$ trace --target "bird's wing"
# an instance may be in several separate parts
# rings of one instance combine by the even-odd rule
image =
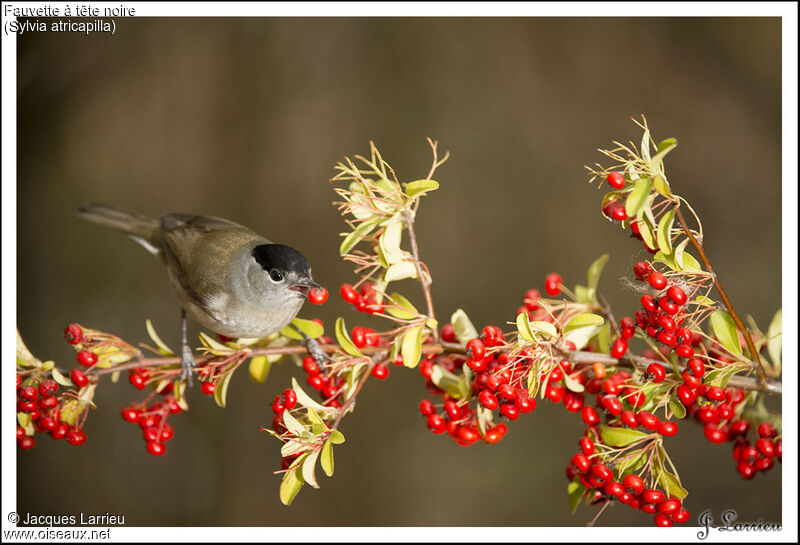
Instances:
[[[226,292],[227,271],[226,267],[234,253],[238,251],[244,243],[257,236],[248,229],[234,222],[225,219],[209,216],[199,216],[183,214],[169,214],[161,217],[161,231],[165,262],[174,278],[182,287],[188,297],[204,306],[208,306],[209,300],[213,300]]]

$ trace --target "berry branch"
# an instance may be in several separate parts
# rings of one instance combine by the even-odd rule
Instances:
[[[310,395],[296,379],[272,401],[273,427],[261,429],[281,441],[280,501],[290,505],[304,485],[320,488],[314,472],[319,465],[328,477],[334,474],[333,447],[346,441],[340,426],[370,378],[387,380],[391,366],[417,368],[432,399],[421,399],[418,408],[432,434],[447,434],[458,446],[499,443],[519,416],[533,412],[538,401],[558,404],[579,415],[586,428],[566,469],[568,499],[573,512],[581,501],[601,507],[589,526],[612,504],[622,504],[651,515],[659,527],[690,520],[682,501],[688,494],[667,451],[668,439],[679,433],[679,422],[697,420],[711,444],[732,443],[737,472],[748,480],[782,462],[781,416],[765,409],[764,395],[781,395],[781,314],[779,310],[764,334],[748,316],[749,330],[735,313],[698,240],[703,230],[696,212],[697,233],[688,227],[668,182],[662,160],[678,144],[673,138],[655,144],[643,119],[641,145],[615,143],[613,150],[599,150],[615,164],[590,168],[591,180],[612,186],[600,203],[603,216],[630,232],[653,257],[635,264],[626,288],[637,296],[640,309],[620,319],[597,288],[609,255],[600,256],[589,267],[585,284],[568,288],[557,272],[545,277],[543,297],[538,289],[527,290],[510,328],[487,325],[479,331],[459,308],[441,328],[434,313],[431,272],[421,260],[414,224],[421,198],[439,187],[433,176],[448,157],[438,158],[437,143],[429,139],[434,161],[426,177],[403,184],[372,142],[369,157],[343,158],[332,181],[347,228],[339,247],[341,258],[354,264],[355,282],[340,286],[342,299],[360,313],[388,325],[379,330],[363,326],[346,327],[343,316],[336,320],[330,337],[319,320],[294,319],[292,326],[263,339],[216,339],[201,332],[195,370],[203,392],[224,408],[233,374],[246,362],[251,379],[265,383],[272,364],[287,358],[304,372]],[[149,454],[163,456],[175,430],[166,420],[188,408],[186,386],[180,377],[180,360],[147,321],[147,332],[154,346],[140,345],[156,356],[150,356],[113,335],[71,323],[63,336],[75,348],[78,365],[69,374],[31,354],[17,335],[17,438],[20,449],[33,448],[37,432],[78,445],[86,442],[85,426],[101,376],[116,382],[124,371],[135,390],[149,390],[145,398],[122,409],[122,419],[139,425]],[[426,309],[421,313],[407,297],[388,288],[403,278],[418,281]],[[331,361],[322,367],[303,347],[304,336],[316,340]],[[328,295],[325,289],[308,294],[312,304],[324,304]],[[699,253],[702,263],[687,251],[689,242]],[[715,286],[723,304],[710,297]],[[408,237],[408,251],[403,246],[404,232]]]
[[[744,324],[734,309],[718,277],[714,272],[710,262],[702,246],[689,228],[681,211],[679,205],[679,201],[675,203],[675,212],[684,232],[689,238],[692,244],[697,250],[706,269],[713,275],[715,287],[738,329],[745,338],[750,355],[755,362],[758,373],[758,378],[759,382],[762,386],[766,384],[767,378],[757,350],[756,349],[748,329]]]

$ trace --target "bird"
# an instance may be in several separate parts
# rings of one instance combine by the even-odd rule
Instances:
[[[298,313],[311,290],[322,288],[313,279],[309,262],[302,253],[292,247],[276,243],[235,222],[215,216],[169,213],[157,218],[127,211],[112,205],[88,202],[76,210],[80,218],[124,233],[165,264],[171,286],[181,305],[182,350],[181,354],[182,376],[190,385],[194,360],[187,338],[187,315],[201,325],[218,334],[233,338],[258,338],[270,335],[288,326]],[[327,358],[318,343],[298,330],[304,337],[307,349],[322,365]]]

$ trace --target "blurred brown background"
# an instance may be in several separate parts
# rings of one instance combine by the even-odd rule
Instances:
[[[605,251],[612,256],[600,287],[621,315],[636,310],[635,297],[619,288],[640,247],[599,215],[601,193],[587,184],[583,166],[602,159],[595,149],[641,135],[629,118],[645,113],[657,140],[674,135],[681,144],[666,163],[673,190],[689,199],[704,220],[708,252],[738,308],[765,327],[780,304],[781,25],[779,19],[543,19],[331,18],[118,19],[116,36],[37,33],[20,36],[18,54],[18,325],[33,352],[71,369],[74,355],[60,333],[72,320],[115,333],[132,342],[145,341],[144,320],[151,317],[168,343],[178,344],[179,313],[161,266],[131,241],[75,218],[74,209],[89,198],[156,215],[174,210],[225,216],[302,250],[333,295],[325,307],[306,307],[300,315],[331,320],[343,312],[351,326],[364,321],[339,299],[337,287],[353,277],[336,252],[343,223],[330,203],[332,167],[344,154],[365,153],[372,138],[405,181],[425,176],[431,162],[425,136],[436,138],[453,156],[437,175],[442,188],[425,199],[417,220],[422,256],[433,271],[435,304],[442,321],[462,306],[479,326],[512,319],[526,288],[540,287],[546,273],[560,271],[569,285],[584,281],[587,264]],[[163,459],[147,455],[138,429],[121,421],[118,409],[142,395],[125,384],[102,386],[87,427],[88,441],[80,449],[42,437],[34,451],[18,453],[18,511],[42,514],[89,512],[124,514],[131,525],[583,525],[595,512],[584,506],[572,517],[567,506],[564,470],[583,429],[577,417],[547,403],[515,423],[499,445],[464,448],[427,432],[416,405],[427,394],[418,373],[393,368],[390,380],[368,386],[342,428],[348,442],[336,450],[336,474],[316,491],[306,486],[290,509],[278,501],[278,443],[258,428],[271,423],[270,401],[300,371],[287,364],[274,369],[266,385],[254,385],[243,370],[230,386],[228,409],[219,409],[196,388],[190,393],[191,411],[171,419],[177,431]],[[780,468],[747,483],[737,476],[729,447],[705,443],[700,427],[687,423],[668,446],[690,495],[686,504],[695,516],[705,509],[737,509],[741,520],[780,520]],[[650,517],[621,506],[607,511],[600,525],[651,525]]]

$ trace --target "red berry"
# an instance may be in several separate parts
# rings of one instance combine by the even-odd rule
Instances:
[[[688,521],[690,517],[690,512],[684,508],[679,510],[671,515],[672,520],[677,523],[683,523]]]
[[[446,424],[444,418],[437,414],[430,414],[427,419],[427,426],[430,431],[436,434],[439,434],[444,432],[446,428]]]
[[[662,421],[658,426],[657,430],[660,435],[668,437],[675,436],[678,431],[678,427],[677,423],[670,421]]]
[[[594,426],[600,423],[600,419],[598,414],[596,410],[592,407],[587,405],[582,408],[581,412],[581,416],[584,423],[589,426]]]
[[[532,412],[536,406],[536,399],[529,397],[526,395],[518,395],[514,402],[516,407],[519,409],[520,413],[525,414]]]
[[[772,425],[768,422],[761,422],[757,428],[757,432],[760,437],[775,437],[776,433]]]
[[[675,321],[667,314],[660,314],[658,317],[658,323],[661,328],[665,331],[670,332],[674,331],[676,327]]]
[[[31,401],[36,400],[38,396],[38,391],[35,387],[31,386],[27,386],[20,389],[20,395],[24,398]]]
[[[618,338],[613,344],[610,352],[611,356],[617,359],[621,358],[628,350],[628,343],[626,339],[622,338]]]
[[[27,450],[32,449],[35,445],[35,438],[32,436],[24,435],[18,439],[18,445],[20,449]]]
[[[719,428],[718,428],[712,424],[706,424],[704,428],[704,433],[707,439],[712,443],[716,444],[720,444],[729,440],[728,434]]]
[[[536,289],[529,289],[525,294],[524,300],[525,306],[528,311],[534,311],[539,309],[538,301],[542,294]]]
[[[485,438],[487,443],[492,444],[499,442],[506,434],[508,429],[506,425],[501,423],[492,428],[486,432]]]
[[[283,391],[282,396],[284,405],[286,409],[291,410],[296,406],[297,402],[297,397],[296,393],[293,389],[289,388]]]
[[[675,315],[679,310],[681,308],[668,298],[666,297],[662,297],[658,299],[658,306],[665,312],[670,315]]]
[[[211,395],[215,393],[216,388],[215,384],[212,382],[203,382],[201,386],[201,390],[203,394],[207,395]]]
[[[774,445],[769,438],[762,437],[757,440],[755,444],[756,448],[765,456],[771,458],[775,456],[775,450]]]
[[[84,431],[80,429],[70,429],[66,434],[66,440],[69,444],[74,445],[78,445],[83,444],[86,440],[86,435]]]
[[[42,396],[48,396],[54,392],[58,389],[58,385],[53,379],[47,379],[41,383],[38,388],[39,392]]]
[[[766,471],[770,469],[774,466],[774,462],[773,458],[769,457],[762,457],[755,461],[754,468],[758,471]]]
[[[655,521],[656,526],[663,527],[669,527],[673,526],[673,521],[666,515],[662,513],[658,513],[654,518],[654,523]]]
[[[139,417],[140,412],[129,407],[125,408],[121,411],[122,418],[126,421],[132,423],[136,423]]]
[[[563,279],[558,273],[552,273],[546,276],[545,283],[545,290],[549,295],[554,296],[560,292]]]
[[[755,475],[756,471],[754,467],[750,464],[746,462],[739,462],[737,465],[737,470],[742,477],[746,479],[752,479]]]
[[[497,391],[500,396],[506,399],[511,400],[515,399],[517,396],[517,391],[514,387],[507,384],[502,384],[498,387]]]
[[[655,489],[647,489],[642,492],[642,499],[647,503],[658,504],[664,500],[664,493],[659,490]]]
[[[637,428],[639,424],[637,420],[636,416],[634,412],[630,410],[626,410],[621,413],[620,418],[621,422],[625,425],[632,428]]]
[[[78,324],[73,323],[73,324],[68,325],[64,331],[64,337],[69,344],[75,345],[81,342],[83,336],[83,332],[81,328]]]
[[[662,331],[657,334],[657,340],[661,343],[670,347],[674,347],[677,342],[675,335],[666,331]]]
[[[511,420],[516,420],[519,416],[520,412],[518,408],[512,403],[502,403],[499,407],[500,413]]]
[[[145,389],[146,385],[146,379],[142,375],[135,373],[129,374],[129,383],[139,390]]]
[[[87,367],[91,367],[97,363],[97,355],[90,351],[86,350],[80,350],[77,355],[77,360],[80,365]]]
[[[667,291],[667,295],[675,304],[680,305],[684,305],[687,300],[687,296],[684,291],[680,288],[676,286],[671,286]]]
[[[59,440],[65,437],[69,430],[69,426],[65,423],[62,422],[57,425],[55,429],[51,431],[50,436],[55,440]]]
[[[623,487],[632,495],[637,495],[641,493],[644,489],[644,482],[638,475],[630,474],[626,475],[622,482]]]
[[[667,284],[666,278],[660,273],[655,271],[650,273],[647,277],[648,282],[651,287],[657,290],[661,290],[665,288]]]
[[[360,295],[358,295],[356,300],[354,304],[355,308],[360,312],[365,312],[367,309],[368,304],[367,299]]]
[[[609,185],[616,189],[622,189],[625,185],[625,179],[623,174],[619,172],[615,171],[609,173],[607,177],[607,181]]]
[[[593,441],[588,437],[584,436],[579,440],[579,445],[583,453],[588,456],[594,453],[595,447]]]
[[[616,416],[622,413],[623,407],[622,403],[620,399],[614,395],[607,394],[603,396],[601,402],[604,408],[611,414]]]
[[[311,303],[317,305],[321,305],[327,301],[328,297],[328,292],[326,288],[322,287],[318,288],[313,288],[309,290],[308,294],[308,298]]]
[[[484,342],[477,338],[471,340],[467,342],[466,346],[467,352],[472,359],[479,360],[484,357],[486,352]]]
[[[657,307],[651,295],[645,294],[640,299],[641,304],[644,309],[650,312],[656,312]]]
[[[646,376],[653,382],[658,383],[663,381],[666,376],[666,372],[662,364],[654,362],[647,367]]]
[[[609,206],[609,212],[611,218],[617,221],[625,221],[628,217],[625,210],[624,206],[620,205],[614,206]]]
[[[640,280],[644,280],[645,277],[651,272],[652,272],[652,268],[649,263],[645,262],[636,262],[633,268],[634,273]]]
[[[600,463],[596,463],[592,465],[591,471],[594,476],[603,481],[608,481],[613,479],[613,473],[608,467]]]
[[[302,361],[302,365],[305,372],[309,375],[317,375],[320,371],[319,365],[313,356],[305,356]]]
[[[714,401],[721,401],[726,399],[726,394],[725,390],[719,387],[715,386],[710,386],[712,387],[707,388],[705,396],[708,399]]]
[[[445,324],[441,331],[441,336],[443,341],[448,342],[457,342],[457,338],[455,332],[454,326],[449,323]]]
[[[637,413],[637,420],[639,424],[650,431],[654,431],[658,428],[659,424],[659,419],[654,415],[648,411],[641,411]]]
[[[166,447],[163,443],[152,440],[147,442],[146,446],[147,452],[154,456],[160,456],[164,455],[166,451]]]
[[[583,473],[585,473],[591,468],[591,463],[589,459],[585,454],[578,453],[573,456],[571,460],[577,469]]]
[[[432,402],[427,399],[423,399],[419,404],[419,408],[422,415],[427,416],[434,414],[435,410]]]
[[[486,408],[490,410],[494,410],[499,406],[499,402],[496,396],[490,391],[490,390],[486,389],[481,391],[478,397],[480,403]]]
[[[357,300],[359,296],[358,292],[355,290],[351,284],[343,284],[340,288],[340,294],[347,303],[354,304]]]
[[[351,331],[350,336],[353,343],[357,348],[363,348],[366,344],[366,332],[364,328],[359,326],[354,326]]]
[[[371,373],[373,377],[379,380],[385,380],[389,375],[390,371],[387,366],[382,364],[378,364],[372,368]]]

